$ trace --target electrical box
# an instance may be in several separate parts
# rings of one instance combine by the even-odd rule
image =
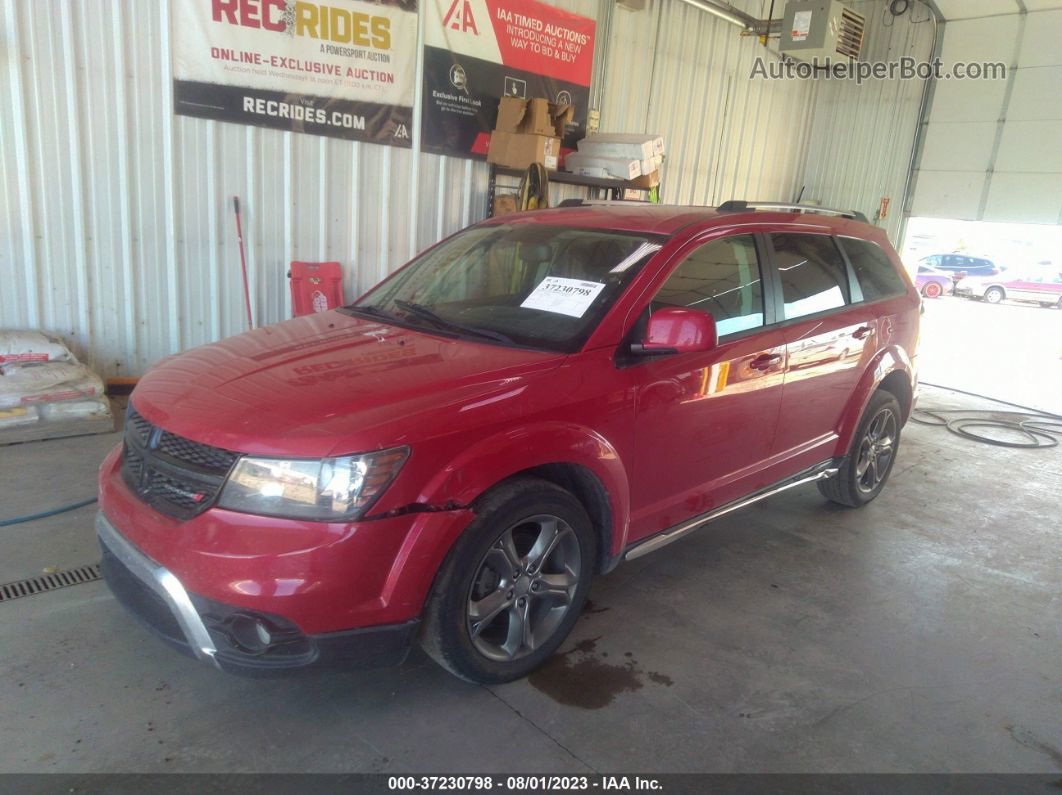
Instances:
[[[789,0],[786,6],[781,29],[780,50],[785,55],[804,61],[824,65],[827,60],[834,62],[860,59],[864,39],[865,17],[837,0]]]

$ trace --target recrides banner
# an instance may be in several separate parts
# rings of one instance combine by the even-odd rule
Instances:
[[[412,109],[416,76],[417,0],[370,2],[355,0],[172,0],[174,107],[177,114],[405,147],[411,146]]]
[[[571,148],[584,135],[589,99],[596,21],[532,0],[424,0],[425,32],[422,144],[425,151],[469,157],[485,156],[489,133],[493,129],[500,97],[506,95],[528,98],[539,97],[575,107],[574,119],[562,144]]]

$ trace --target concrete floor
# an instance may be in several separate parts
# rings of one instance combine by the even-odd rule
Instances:
[[[717,523],[688,539],[619,569],[593,586],[591,606],[560,656],[528,681],[488,689],[457,681],[416,652],[402,668],[261,682],[229,677],[177,655],[134,623],[98,582],[0,604],[0,770],[7,772],[175,771],[664,772],[714,771],[863,772],[1050,772],[1062,770],[1062,546],[1059,542],[1062,449],[1023,452],[980,446],[932,428],[909,425],[891,483],[879,500],[859,512],[831,508],[812,487],[789,492]],[[0,514],[8,518],[92,494],[95,467],[117,435],[0,447]],[[97,560],[90,507],[61,516],[0,530],[0,583],[37,575],[46,565],[75,566]],[[927,389],[923,405],[972,405],[976,402]]]

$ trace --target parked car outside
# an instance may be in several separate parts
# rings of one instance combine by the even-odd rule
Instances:
[[[173,646],[219,669],[256,676],[316,667],[363,667],[400,662],[416,642],[446,669],[470,681],[502,683],[527,674],[553,654],[581,614],[593,577],[678,539],[714,518],[788,488],[814,482],[830,501],[857,508],[876,498],[887,481],[915,395],[920,298],[882,230],[847,218],[789,212],[586,204],[489,219],[438,243],[347,307],[261,328],[169,358],[145,375],[133,391],[123,440],[101,464],[98,527],[105,577],[120,601]]]
[[[928,298],[936,298],[947,294],[953,290],[953,275],[926,265],[920,264],[917,269],[915,284],[921,294]]]
[[[977,275],[994,276],[1000,274],[1001,270],[992,260],[959,254],[943,254],[927,256],[919,260],[919,265],[924,265],[953,275],[953,282],[964,276]]]
[[[977,298],[996,305],[1006,299],[1038,303],[1042,306],[1062,308],[1062,272],[1052,268],[1034,268],[1020,272],[1008,271],[998,276],[971,276],[963,279],[956,284],[956,295]]]

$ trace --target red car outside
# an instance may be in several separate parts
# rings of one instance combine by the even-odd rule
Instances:
[[[526,674],[554,652],[579,616],[593,576],[681,537],[713,518],[792,486],[814,482],[833,501],[857,507],[876,497],[887,480],[914,397],[920,297],[882,231],[845,215],[750,208],[734,202],[720,209],[588,204],[487,220],[433,246],[349,307],[265,327],[170,358],[145,375],[132,395],[124,440],[101,465],[98,526],[106,578],[119,599],[148,626],[181,650],[227,671],[258,675],[321,666],[366,666],[399,662],[417,641],[443,666],[469,680],[500,683]]]
[[[953,290],[954,284],[952,274],[937,270],[927,265],[919,265],[915,278],[915,286],[925,298],[937,298],[948,293]]]

